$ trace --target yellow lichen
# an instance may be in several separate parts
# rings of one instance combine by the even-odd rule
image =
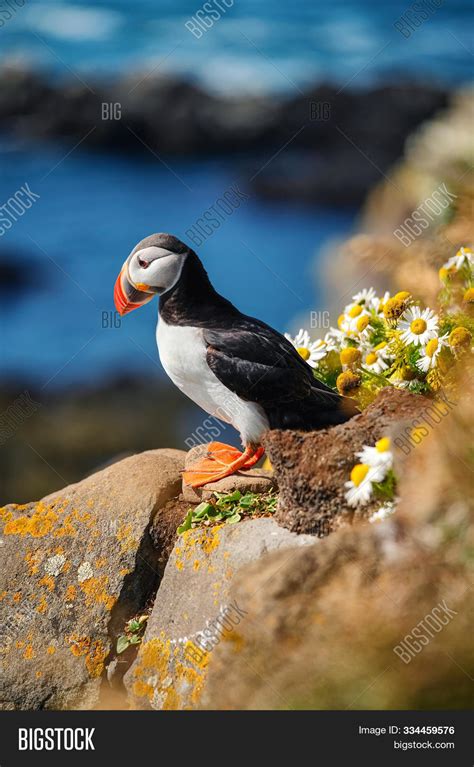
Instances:
[[[36,654],[31,644],[28,644],[23,654],[23,658],[27,660],[29,660],[33,659],[36,655]]]
[[[107,655],[107,651],[101,640],[95,640],[92,644],[90,649],[86,656],[85,664],[90,676],[93,678],[99,677],[102,673],[104,666],[104,662]]]
[[[55,588],[55,582],[53,577],[48,575],[46,575],[39,581],[39,585],[47,587],[52,592]]]
[[[48,605],[47,601],[44,595],[41,595],[39,603],[36,609],[38,613],[42,613],[46,612]]]
[[[86,598],[86,606],[92,606],[95,604],[104,604],[107,610],[111,610],[116,601],[116,597],[108,593],[106,588],[108,584],[109,580],[107,576],[102,576],[98,577],[92,577],[80,583],[80,587]]]
[[[65,600],[68,602],[74,601],[76,597],[76,589],[74,585],[69,585],[66,590],[65,595]]]

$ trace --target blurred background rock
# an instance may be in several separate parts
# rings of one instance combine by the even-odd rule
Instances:
[[[371,284],[384,289],[401,286],[431,300],[439,264],[472,238],[472,95],[467,87],[473,71],[468,38],[470,3],[460,1],[444,5],[406,35],[399,31],[406,4],[393,0],[378,6],[368,0],[336,1],[327,6],[299,1],[288,6],[239,0],[199,37],[185,27],[199,8],[190,0],[158,5],[151,0],[75,3],[31,0],[4,19],[0,30],[4,56],[0,71],[1,236],[0,245],[3,386],[0,393],[1,425],[7,435],[2,444],[2,500],[25,502],[74,481],[120,455],[153,447],[183,447],[205,416],[167,383],[158,361],[154,337],[155,303],[117,322],[111,295],[118,270],[137,240],[154,231],[170,231],[196,246],[217,288],[248,313],[257,315],[282,331],[310,325],[311,312],[328,310],[331,325],[353,292]],[[443,182],[457,197],[444,216],[406,248],[392,235],[395,228]],[[233,183],[249,197],[200,244],[188,233]],[[25,183],[38,198],[23,215],[12,215],[7,202]],[[25,389],[40,406],[26,418],[12,415],[12,405]],[[314,337],[327,331],[320,314]],[[103,105],[118,104],[109,120]]]

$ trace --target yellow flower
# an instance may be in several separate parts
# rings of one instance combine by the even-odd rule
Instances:
[[[376,363],[378,358],[375,352],[371,350],[367,355],[365,359],[365,363],[368,365],[371,365]]]
[[[406,291],[402,291],[395,294],[394,298],[400,300],[405,301],[411,297],[410,293]]]
[[[358,331],[361,332],[368,326],[369,322],[369,317],[366,315],[362,315],[364,316],[359,317],[357,321],[356,326]]]
[[[356,304],[349,309],[348,314],[351,318],[354,318],[359,316],[362,312],[362,308],[360,305]]]
[[[357,488],[365,478],[369,470],[369,466],[366,464],[356,464],[351,471],[350,478],[351,481]]]
[[[395,320],[399,318],[403,313],[406,308],[407,304],[407,300],[402,298],[392,297],[385,303],[383,312],[384,316],[387,320]]]
[[[346,365],[350,366],[355,365],[359,363],[361,359],[361,353],[358,348],[351,347],[343,349],[340,353],[340,360],[342,365]]]
[[[454,329],[450,334],[448,340],[449,345],[455,349],[461,348],[469,345],[472,337],[472,335],[468,329],[461,326]]]
[[[380,439],[375,443],[376,450],[381,453],[390,450],[391,446],[391,441],[389,437],[384,437]]]
[[[336,381],[336,385],[338,390],[341,395],[347,395],[351,392],[355,392],[359,387],[361,383],[361,377],[357,374],[349,370],[341,373],[338,377]]]
[[[474,303],[474,288],[471,287],[466,290],[464,294],[463,299],[464,302],[469,304]]]

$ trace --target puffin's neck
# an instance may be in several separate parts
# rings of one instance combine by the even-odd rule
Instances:
[[[167,324],[180,325],[207,326],[225,316],[238,313],[237,309],[214,289],[202,264],[195,254],[191,253],[186,259],[179,279],[176,284],[159,298],[159,315]]]

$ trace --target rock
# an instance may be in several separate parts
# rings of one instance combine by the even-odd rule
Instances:
[[[351,470],[357,461],[355,454],[364,444],[372,445],[384,435],[393,434],[405,421],[412,422],[430,402],[424,397],[388,386],[363,413],[340,425],[319,431],[309,433],[276,430],[268,432],[265,439],[265,446],[277,477],[280,495],[276,519],[280,524],[295,532],[326,535],[337,527],[360,517],[366,518],[380,507],[381,501],[374,501],[356,511],[348,506],[344,496],[345,490],[344,484],[349,478]]]
[[[259,468],[255,468],[240,472],[215,482],[209,483],[199,488],[192,488],[183,481],[182,486],[182,499],[190,503],[196,503],[209,500],[214,492],[225,493],[231,493],[238,489],[243,494],[251,492],[258,493],[269,492],[277,487],[276,479],[272,471]],[[207,449],[207,445],[200,445],[191,449],[186,455],[185,464],[186,470],[201,458]]]
[[[312,536],[298,536],[280,527],[270,518],[260,518],[231,525],[221,525],[187,531],[178,539],[167,565],[137,658],[124,678],[133,708],[173,709],[196,708],[205,682],[207,665],[213,649],[226,631],[239,623],[245,614],[245,606],[229,602],[229,589],[240,567],[276,549],[288,549],[288,559],[293,556],[295,547],[314,542]]]
[[[22,709],[92,708],[97,702],[102,673],[114,639],[123,629],[124,622],[138,611],[156,590],[160,576],[159,561],[148,532],[152,517],[180,488],[185,452],[177,450],[154,450],[130,457],[37,502],[23,505],[10,504],[1,510],[2,564],[0,568],[1,624],[1,706]]]
[[[47,76],[8,62],[0,68],[0,128],[16,135],[40,138],[67,137],[72,141],[122,152],[143,152],[143,158],[153,157],[153,153],[183,156],[195,155],[210,156],[226,152],[237,157],[244,151],[249,158],[245,178],[252,178],[251,187],[255,193],[268,197],[354,205],[362,202],[369,188],[401,155],[406,138],[413,129],[448,103],[448,92],[434,86],[411,83],[353,90],[321,83],[293,99],[283,95],[220,97],[207,92],[199,85],[171,75],[140,73],[112,82],[90,82],[93,90],[77,83],[51,81]],[[103,104],[120,104],[120,119],[102,119]],[[146,152],[137,136],[153,151]],[[276,159],[268,165],[267,158],[278,153]],[[280,155],[283,146],[289,149]],[[165,113],[167,120],[159,119]]]
[[[424,423],[424,438],[412,444],[399,473],[399,503],[393,516],[375,524],[344,527],[312,545],[294,550],[291,559],[283,552],[275,552],[242,568],[232,584],[229,599],[248,611],[244,619],[214,649],[200,706],[214,710],[240,709],[373,710],[442,710],[471,708],[473,699],[474,651],[472,640],[472,603],[474,527],[474,496],[472,492],[472,426],[474,415],[471,381],[468,368],[459,383],[455,409],[445,414],[438,423]]]
[[[451,543],[439,536],[435,550],[412,544],[411,531],[393,517],[381,523],[340,530],[314,545],[294,550],[290,559],[285,552],[276,552],[240,570],[227,600],[246,610],[245,618],[214,648],[199,707],[214,710],[429,709],[469,708],[472,704],[472,673],[474,669],[470,624],[472,620],[471,599],[472,570],[466,561],[454,569],[447,555]],[[455,533],[463,535],[459,524]],[[421,634],[412,634],[414,626]]]

